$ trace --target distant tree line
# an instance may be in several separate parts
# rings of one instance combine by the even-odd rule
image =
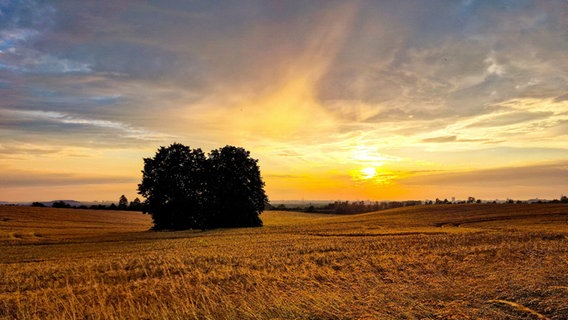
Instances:
[[[450,201],[447,199],[442,200],[438,198],[434,200],[418,201],[411,200],[409,201],[385,201],[381,202],[377,201],[374,202],[358,201],[351,202],[347,201],[337,201],[322,205],[291,205],[287,206],[283,204],[274,205],[270,204],[267,205],[267,210],[289,211],[313,213],[342,214],[351,214],[364,213],[410,206],[425,205],[440,205],[481,204],[486,203],[497,204],[497,200],[491,201],[484,201],[471,196],[466,200]],[[529,203],[533,204],[550,203],[568,203],[568,197],[562,195],[560,199],[548,200],[542,200],[534,199],[526,201],[508,199],[503,202],[498,202],[505,204],[518,204]]]
[[[538,200],[533,203],[568,203],[568,197],[566,196],[561,196],[561,198],[559,199],[549,200],[551,201],[543,200],[544,201]]]
[[[558,199],[548,200],[538,199],[520,200],[508,199],[504,201],[492,200],[485,200],[477,199],[471,196],[466,200],[450,201],[447,199],[442,200],[437,197],[434,201],[430,200],[425,201],[424,204],[429,205],[460,204],[472,204],[476,203],[477,204],[488,203],[495,204],[499,203],[512,204],[531,204],[540,203],[538,204],[547,203],[568,203],[568,197],[563,195]]]
[[[337,201],[323,205],[317,206],[311,205],[307,206],[294,206],[288,207],[284,204],[280,204],[276,206],[269,205],[267,210],[292,211],[296,211],[312,213],[344,214],[351,214],[371,212],[409,206],[421,205],[422,201],[414,201],[389,201],[381,202],[377,201],[373,202],[357,201],[352,202],[348,201]]]
[[[94,204],[89,206],[85,205],[72,205],[69,203],[62,200],[55,201],[49,206],[44,203],[40,202],[33,202],[31,207],[45,207],[62,208],[79,209],[102,210],[130,211],[140,211],[145,213],[147,211],[145,205],[139,198],[135,198],[133,201],[129,202],[125,195],[121,195],[119,199],[118,204],[112,203],[110,205],[100,204]]]

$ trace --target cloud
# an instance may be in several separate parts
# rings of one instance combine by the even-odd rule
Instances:
[[[561,95],[555,98],[554,102],[559,102],[568,101],[568,93]]]
[[[537,121],[543,119],[549,118],[555,113],[549,112],[507,112],[507,113],[496,115],[483,121],[476,122],[471,124],[466,127],[470,128],[474,128],[495,127],[511,125],[516,124],[533,121]]]
[[[43,29],[52,26],[54,19],[55,9],[50,5],[40,1],[30,0],[16,0],[12,1],[4,1],[0,2],[0,29],[19,28]]]
[[[277,155],[284,157],[301,157],[302,155],[302,154],[296,151],[292,150],[283,150]]]
[[[363,19],[371,17],[382,24],[362,23],[340,59],[330,70],[321,91],[321,99],[370,106],[366,112],[375,114],[367,118],[370,123],[382,124],[389,121],[415,119],[418,128],[421,120],[443,119],[450,123],[458,117],[470,117],[491,113],[490,106],[518,97],[552,98],[564,93],[568,78],[562,70],[568,67],[564,59],[558,59],[564,50],[562,44],[562,24],[558,13],[566,9],[540,6],[510,5],[497,1],[493,3],[473,2],[467,6],[457,2],[453,4],[414,4],[418,9],[404,8],[402,15],[406,19],[391,20],[396,8],[391,5],[376,10],[380,5],[367,5],[361,10]],[[337,112],[346,119],[351,119],[351,114],[335,107],[335,103],[326,103],[332,112]],[[388,30],[397,30],[396,36],[389,36]],[[463,137],[469,140],[476,137]]]
[[[31,145],[17,146],[8,146],[5,144],[0,144],[0,157],[4,159],[8,156],[15,155],[46,155],[58,153],[59,151],[58,149],[51,147],[44,147]]]
[[[401,179],[399,182],[405,185],[421,185],[428,186],[437,185],[447,187],[451,186],[468,187],[475,187],[502,188],[524,186],[538,188],[544,186],[558,186],[558,192],[562,192],[561,188],[566,186],[566,181],[568,181],[568,162],[564,161],[551,163],[525,166],[489,169],[464,172],[453,172],[425,175],[417,176]]]
[[[175,138],[174,136],[135,127],[124,122],[83,117],[61,112],[51,111],[13,110],[0,109],[3,118],[0,122],[3,131],[10,132],[17,137],[29,134],[39,134],[46,135],[56,140],[50,142],[57,144],[68,139],[75,145],[85,146],[89,144],[110,147],[119,147],[125,144],[119,140],[127,140],[131,146],[137,140],[139,144],[146,143],[158,143],[171,140]],[[84,140],[75,140],[79,137],[84,137]]]
[[[454,135],[450,136],[443,136],[428,138],[422,139],[421,142],[428,143],[440,143],[459,142],[477,142],[490,143],[495,142],[488,139],[458,139],[458,137]]]
[[[64,186],[93,185],[132,183],[138,182],[138,179],[130,177],[122,177],[99,175],[85,175],[68,173],[64,172],[52,173],[13,170],[12,172],[3,174],[3,178],[0,181],[0,188],[42,187],[55,186],[53,187]]]
[[[407,120],[409,126],[420,127],[423,121],[480,115],[488,112],[487,106],[502,102],[515,95],[537,92],[558,96],[566,77],[546,60],[525,54],[529,52],[558,56],[563,49],[557,45],[557,12],[552,8],[480,3],[428,4],[360,3],[345,5],[331,2],[323,6],[306,6],[293,3],[282,5],[246,2],[221,6],[186,4],[168,1],[158,4],[133,4],[123,1],[107,4],[80,5],[64,1],[51,8],[55,12],[66,12],[47,26],[51,33],[40,32],[33,25],[21,26],[38,32],[34,46],[26,45],[30,64],[16,63],[15,67],[50,73],[81,72],[101,75],[101,81],[113,83],[121,98],[120,110],[141,108],[163,111],[158,120],[166,121],[176,111],[195,110],[204,114],[190,116],[203,123],[223,113],[233,112],[232,120],[264,115],[269,118],[278,116],[266,109],[289,110],[284,112],[298,121],[305,121],[301,112],[326,119],[329,113],[343,132],[360,129],[361,121],[372,123]],[[33,102],[39,105],[40,98],[52,110],[71,112],[115,113],[118,108],[80,108],[75,106],[89,104],[76,92],[91,93],[100,85],[94,82],[63,90],[65,83],[56,79],[48,79],[59,83],[55,91],[59,98],[38,96]],[[302,101],[313,100],[309,104],[287,101],[285,106],[271,107],[266,105],[278,90],[286,97],[303,92]],[[519,30],[524,30],[531,41],[519,41]],[[235,130],[257,125],[244,121]],[[35,82],[34,86],[48,86],[45,78]],[[160,89],[171,95],[155,98]],[[548,53],[532,45],[546,44]],[[284,90],[285,86],[294,87],[294,93]],[[291,129],[286,125],[276,136]],[[506,15],[508,20],[497,19],[496,15]],[[547,79],[556,79],[556,87]],[[235,110],[251,110],[240,114]]]
[[[52,54],[45,52],[34,47],[35,42],[50,30],[53,25],[55,17],[55,7],[31,0],[6,1],[0,4],[0,15],[3,19],[0,25],[0,69],[5,69],[12,72],[57,74],[62,73],[83,73],[93,71],[88,63],[58,57]]]
[[[483,168],[566,158],[568,62],[565,58],[566,5],[561,2],[503,1],[327,1],[319,3],[270,1],[206,2],[163,1],[146,3],[127,0],[105,2],[0,0],[0,141],[3,157],[28,159],[43,154],[69,160],[70,153],[49,154],[49,150],[85,147],[104,155],[109,150],[132,150],[128,156],[139,160],[148,150],[175,140],[208,150],[226,144],[241,145],[259,154],[270,175],[304,174],[314,170],[319,178],[331,173],[341,176],[363,165],[383,164],[394,171]],[[100,157],[111,168],[115,156]],[[289,188],[306,188],[297,182]]]
[[[269,174],[264,177],[271,179],[303,179],[306,177],[302,175],[283,174]]]
[[[443,136],[430,138],[422,139],[422,142],[428,142],[426,143],[433,142],[437,143],[442,142],[454,142],[458,139],[457,138],[454,134],[454,136]]]

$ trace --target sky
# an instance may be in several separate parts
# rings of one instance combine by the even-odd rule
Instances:
[[[143,158],[154,156],[158,148],[176,142],[207,151],[229,145],[244,147],[258,161],[270,200],[384,200],[464,198],[501,199],[557,198],[568,193],[568,1],[489,0],[443,1],[342,1],[324,0],[296,1],[194,1],[176,0],[150,1],[0,0],[0,201],[42,201],[62,199],[89,201],[117,200],[122,193],[132,200],[142,176]]]

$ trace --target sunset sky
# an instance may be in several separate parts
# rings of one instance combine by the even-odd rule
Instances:
[[[568,193],[568,1],[473,1],[274,1],[78,1],[0,0],[0,201],[115,200],[123,193],[132,201],[141,178],[144,157],[153,157],[158,147],[177,142],[206,151],[228,145],[245,147],[259,162],[269,199],[372,200],[467,198],[498,199],[558,198]]]

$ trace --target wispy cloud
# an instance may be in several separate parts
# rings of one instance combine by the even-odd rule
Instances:
[[[450,136],[444,136],[429,138],[422,139],[422,142],[453,142],[457,140],[457,137],[454,135]]]
[[[14,72],[49,74],[72,73],[87,73],[92,71],[91,66],[87,63],[59,57],[44,51],[35,47],[36,42],[53,27],[55,18],[55,7],[31,0],[29,1],[11,1],[0,4],[0,14],[4,22],[0,24],[0,69],[5,69]]]
[[[470,187],[484,187],[490,189],[501,188],[532,187],[536,189],[544,186],[558,188],[558,193],[563,193],[562,189],[568,180],[568,162],[562,161],[560,162],[551,163],[514,167],[510,167],[460,172],[452,172],[429,174],[406,178],[399,181],[403,184],[412,185],[436,185]]]
[[[99,129],[106,134],[110,130],[115,132],[120,137],[142,140],[150,142],[159,142],[174,138],[173,136],[137,128],[125,123],[117,121],[84,118],[60,112],[52,111],[31,111],[9,110],[2,110],[2,113],[13,119],[20,119],[28,122],[32,125],[36,125],[40,123],[44,123],[54,131],[59,132],[69,128],[76,132],[77,131],[89,130],[89,128]],[[18,127],[21,127],[21,121]],[[86,129],[79,129],[81,127]]]
[[[96,185],[121,184],[128,183],[135,183],[140,182],[136,178],[125,176],[126,177],[108,176],[97,174],[85,175],[61,172],[52,173],[48,173],[40,171],[15,171],[4,175],[0,182],[0,188],[15,187],[28,187],[73,186]]]
[[[550,112],[506,112],[491,117],[479,122],[470,124],[466,127],[471,128],[496,127],[505,126],[523,123],[523,122],[536,121],[548,118],[554,114]]]

